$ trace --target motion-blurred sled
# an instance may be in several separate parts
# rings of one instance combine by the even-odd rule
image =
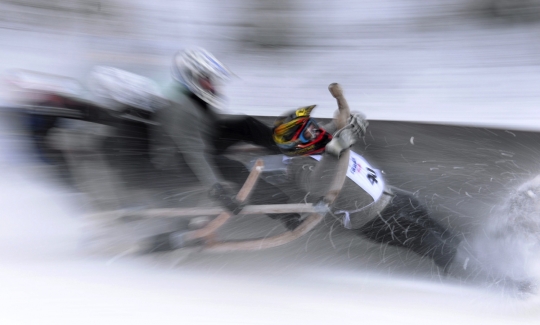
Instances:
[[[339,221],[344,227],[375,241],[411,249],[421,256],[432,258],[441,272],[469,272],[468,279],[482,273],[495,282],[518,283],[526,291],[531,289],[531,272],[538,264],[538,232],[540,219],[538,211],[524,211],[520,207],[537,206],[522,202],[540,197],[540,189],[521,186],[538,174],[537,162],[540,158],[540,135],[536,133],[492,129],[397,122],[370,121],[369,143],[357,143],[351,150],[347,149],[339,159],[339,171],[323,201],[305,203],[301,194],[293,193],[297,203],[268,205],[246,205],[237,219],[208,200],[194,176],[180,162],[169,170],[155,169],[149,153],[149,128],[157,126],[152,117],[155,111],[167,104],[153,81],[118,69],[101,67],[94,70],[88,89],[73,79],[20,70],[9,72],[6,80],[23,128],[29,135],[38,158],[57,168],[59,177],[91,198],[93,213],[87,217],[103,229],[112,229],[102,233],[139,251],[146,238],[174,229],[183,230],[180,240],[192,251],[217,251],[258,250],[287,244],[312,231],[326,218]],[[388,183],[395,184],[405,191],[393,187],[394,215],[410,216],[407,226],[424,235],[405,240],[383,237],[363,226],[355,227],[351,219],[357,211],[340,208],[336,201],[343,192],[353,201],[355,188],[368,194],[374,203],[387,194]],[[249,204],[249,194],[260,177],[288,191],[287,159],[282,156],[269,155],[262,149],[246,146],[232,148],[228,153],[251,168],[251,174],[236,198]],[[305,216],[304,222],[293,231],[281,231],[277,224],[271,232],[264,231],[260,237],[250,236],[253,228],[238,230],[226,226],[242,218],[282,212],[298,212]],[[490,248],[502,244],[520,250],[525,244],[527,252],[520,255],[519,262],[509,248],[505,255],[512,255],[512,269],[508,271],[505,259],[485,261],[482,257],[494,255]],[[527,243],[522,243],[515,224],[527,212]],[[474,270],[473,261],[481,261],[482,265]],[[505,219],[509,209],[512,220]],[[397,209],[398,203],[407,209]]]

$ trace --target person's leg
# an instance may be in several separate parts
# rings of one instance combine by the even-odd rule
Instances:
[[[273,139],[273,133],[271,127],[250,116],[242,116],[238,117],[220,120],[215,123],[218,129],[218,134],[214,141],[214,146],[216,150],[216,153],[222,153],[231,146],[239,142],[245,142],[264,147],[273,153],[277,154],[281,153]]]
[[[421,256],[431,258],[440,267],[444,270],[452,263],[456,254],[456,250],[460,240],[448,230],[429,217],[427,210],[412,196],[401,191],[394,191],[395,196],[386,208],[374,219],[359,229],[361,234],[374,241],[387,244],[406,248],[411,250]]]

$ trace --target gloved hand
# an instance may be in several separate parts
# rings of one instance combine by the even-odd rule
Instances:
[[[332,140],[326,145],[325,150],[328,153],[334,156],[339,158],[343,151],[349,148],[353,145],[361,138],[365,135],[367,127],[369,124],[365,117],[362,113],[357,112],[353,112],[347,120],[348,124],[344,127],[333,134]]]
[[[235,197],[235,193],[230,189],[228,187],[224,186],[220,183],[215,183],[211,188],[209,192],[209,197],[218,201],[224,207],[230,212],[236,215],[242,210],[243,206],[240,202],[237,201]]]
[[[353,126],[353,131],[359,138],[365,136],[367,128],[369,124],[364,114],[360,112],[351,112],[351,114],[347,122],[351,125]]]

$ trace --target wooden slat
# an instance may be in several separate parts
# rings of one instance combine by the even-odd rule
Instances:
[[[121,216],[125,216],[145,218],[176,218],[200,216],[215,216],[225,211],[220,207],[211,207],[209,208],[172,208],[152,209],[136,211],[124,210],[116,210],[93,214],[92,217],[105,219],[110,218],[116,218]],[[297,204],[286,204],[264,205],[246,205],[238,215],[258,215],[272,213],[314,213],[320,211],[311,204],[306,204],[301,203]]]
[[[249,176],[235,198],[241,203],[245,201],[249,196],[255,186],[258,179],[264,168],[264,163],[262,159],[258,159],[252,169]]]
[[[279,235],[268,237],[250,240],[217,242],[206,246],[202,251],[216,252],[239,251],[239,250],[246,251],[251,251],[275,247],[288,243],[302,236],[310,231],[322,220],[324,216],[318,213],[313,213],[297,228],[293,231],[287,231]]]

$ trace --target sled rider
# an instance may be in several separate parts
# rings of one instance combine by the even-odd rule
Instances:
[[[219,91],[219,84],[231,78],[231,72],[209,52],[200,48],[190,48],[178,52],[173,58],[172,71],[172,79],[163,91],[170,104],[156,113],[155,119],[161,126],[152,130],[152,161],[157,168],[166,169],[173,163],[175,153],[180,153],[187,164],[199,180],[208,190],[210,196],[235,215],[241,210],[241,206],[235,199],[235,191],[226,184],[233,183],[241,187],[249,175],[249,171],[241,162],[230,159],[222,154],[228,147],[240,141],[246,141],[266,148],[275,153],[280,153],[272,138],[272,131],[261,122],[250,116],[231,117],[220,113],[218,109],[223,103],[223,98]],[[250,198],[250,204],[279,204],[288,203],[289,197],[281,190],[263,179],[259,179]],[[301,215],[294,213],[268,215],[274,219],[280,220],[288,230],[294,230],[301,222]]]
[[[281,153],[292,158],[287,162],[291,184],[305,193],[304,199],[315,203],[326,193],[329,181],[336,172],[339,153],[352,145],[365,134],[368,123],[362,114],[354,113],[348,118],[346,127],[338,130],[333,121],[323,126],[309,116],[316,105],[304,107],[286,114],[277,119],[273,128],[249,116],[226,118],[215,109],[223,102],[217,88],[217,82],[229,79],[231,75],[230,71],[207,51],[198,48],[181,51],[173,58],[173,81],[165,92],[172,105],[158,113],[157,119],[164,127],[156,130],[153,151],[155,165],[165,167],[170,157],[171,141],[201,182],[209,188],[211,197],[217,200],[233,213],[240,211],[241,207],[234,199],[234,193],[224,185],[225,180],[242,185],[249,173],[242,163],[225,157],[222,153],[231,145],[240,141],[249,142],[266,148],[275,153]],[[335,211],[347,211],[342,220],[344,226],[373,241],[406,248],[422,256],[431,258],[439,267],[446,269],[454,258],[459,240],[430,217],[425,207],[409,193],[386,185],[382,195],[375,199],[348,178],[334,204]],[[278,188],[260,179],[251,198],[251,204],[273,204],[288,203],[291,199]],[[300,214],[286,214],[270,216],[282,221],[288,230],[293,230],[301,223]],[[319,162],[309,156],[320,154]]]
[[[410,249],[421,256],[431,258],[442,270],[447,270],[455,255],[459,239],[429,216],[427,210],[412,194],[383,183],[379,196],[370,195],[369,186],[377,184],[376,174],[369,172],[362,175],[367,179],[361,186],[347,178],[332,208],[332,214],[339,219],[346,228],[354,230],[360,235],[376,242]],[[361,113],[351,113],[346,126],[338,131],[334,121],[322,126],[309,116],[316,105],[313,105],[289,112],[276,120],[273,130],[273,137],[283,154],[292,158],[288,162],[288,174],[292,183],[306,194],[303,199],[316,204],[327,191],[330,183],[337,171],[339,155],[345,149],[350,147],[365,134],[368,123]],[[309,156],[321,154],[316,160]],[[366,168],[366,166],[357,166],[355,170]]]

